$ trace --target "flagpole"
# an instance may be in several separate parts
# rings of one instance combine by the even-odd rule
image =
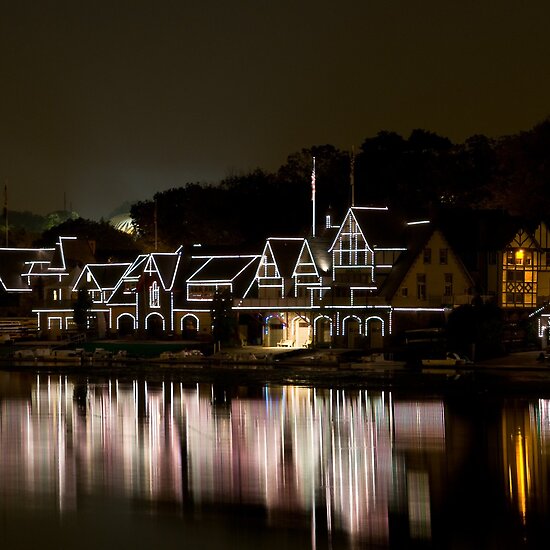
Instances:
[[[313,166],[311,179],[312,195],[312,236],[315,237],[315,228],[316,224],[315,215],[315,202],[316,186],[315,177],[316,179],[315,168],[315,157],[313,157]]]
[[[9,236],[8,212],[8,200],[7,183],[5,183],[4,190],[5,195],[4,199],[4,210],[5,230],[5,234],[6,248],[8,248],[9,239],[8,234]]]
[[[355,205],[355,155],[354,146],[352,146],[351,158],[350,163],[350,174],[351,196],[351,206],[354,207]]]
[[[155,199],[154,206],[154,242],[155,252],[159,251],[158,250],[158,231],[157,210],[157,199]]]

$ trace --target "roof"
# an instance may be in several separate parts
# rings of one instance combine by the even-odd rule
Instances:
[[[77,266],[83,266],[95,262],[95,257],[93,252],[91,242],[73,237],[60,237],[51,260],[50,269],[63,270],[69,270]]]
[[[281,277],[286,278],[292,277],[294,270],[299,258],[305,239],[301,238],[269,238],[268,242],[271,249]]]
[[[242,271],[246,269],[251,263],[256,263],[260,256],[256,255],[252,256],[217,256],[209,258],[189,277],[188,281],[192,283],[211,282],[232,281],[238,277]]]
[[[351,207],[345,217],[335,238],[334,238],[329,250],[332,251],[333,246],[341,232],[345,229],[345,223],[349,216],[353,216],[357,222],[362,233],[366,241],[372,249],[376,248],[399,247],[404,245],[406,239],[405,232],[406,225],[386,208],[374,207]]]
[[[54,249],[30,249],[0,248],[0,287],[6,290],[19,291],[25,291],[30,289],[28,281],[24,276],[31,270],[33,274],[37,275],[47,268],[52,257]]]
[[[108,263],[106,264],[89,264],[85,267],[75,285],[75,290],[85,272],[89,271],[98,288],[104,290],[113,290],[130,265],[129,263]]]

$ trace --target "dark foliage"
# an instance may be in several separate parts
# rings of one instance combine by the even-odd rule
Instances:
[[[498,356],[503,353],[502,342],[503,330],[504,326],[502,309],[492,302],[484,303],[474,300],[473,304],[461,306],[453,310],[449,317],[447,329],[449,349],[466,354],[477,360]]]
[[[78,292],[76,300],[73,307],[73,319],[75,323],[80,331],[85,331],[87,327],[87,319],[88,313],[92,305],[92,301],[88,294],[88,290],[81,288]]]
[[[235,345],[237,330],[236,318],[232,309],[232,297],[229,290],[216,291],[212,300],[211,309],[212,333],[214,342],[224,345]]]
[[[54,246],[60,236],[73,236],[90,241],[94,241],[96,249],[95,256],[98,261],[112,261],[133,260],[140,251],[140,247],[133,237],[116,229],[106,221],[95,221],[82,218],[68,220],[44,232],[39,240],[34,242],[35,246]]]

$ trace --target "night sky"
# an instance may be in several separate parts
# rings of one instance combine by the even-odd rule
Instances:
[[[405,0],[295,1],[93,0],[0,0],[0,179],[8,184],[10,209],[43,213],[63,208],[64,202],[85,217],[108,216],[121,202],[151,198],[154,192],[194,181],[214,182],[228,175],[260,168],[275,171],[290,153],[312,145],[329,143],[346,150],[382,130],[394,130],[406,136],[414,128],[424,128],[460,141],[478,132],[494,137],[529,129],[550,114],[550,2],[546,0]]]

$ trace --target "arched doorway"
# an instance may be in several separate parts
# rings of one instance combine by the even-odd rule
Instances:
[[[361,321],[359,317],[353,315],[344,318],[342,322],[342,335],[347,338],[347,348],[355,348],[359,346],[359,341],[362,333],[361,326]]]
[[[306,347],[312,343],[312,333],[311,326],[308,320],[301,317],[296,317],[292,322],[293,331],[294,339],[294,345],[297,347]]]
[[[366,332],[371,350],[382,350],[383,348],[384,326],[384,322],[382,318],[378,317],[369,317],[365,322]]]
[[[317,345],[327,345],[331,343],[332,329],[332,321],[329,317],[325,316],[321,316],[316,318],[314,322],[315,332],[315,341]]]
[[[158,339],[164,337],[165,327],[165,321],[163,317],[158,313],[150,313],[145,319],[145,328],[148,338],[153,339]]]
[[[119,336],[132,336],[135,332],[135,318],[131,314],[126,313],[119,315],[116,321],[116,325],[117,331]]]
[[[199,320],[197,316],[193,314],[188,314],[183,316],[181,320],[181,331],[183,339],[196,339],[199,329]]]

